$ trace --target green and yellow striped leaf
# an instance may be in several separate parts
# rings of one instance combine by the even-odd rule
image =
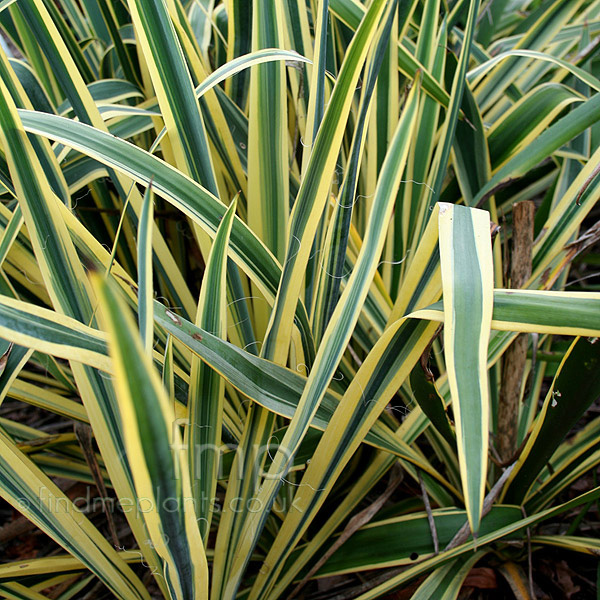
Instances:
[[[489,427],[489,386],[487,374],[487,357],[493,306],[493,269],[490,234],[490,225],[488,213],[474,209],[444,204],[440,206],[439,216],[440,238],[440,255],[443,290],[444,314],[444,351],[455,419],[459,462],[464,495],[471,530],[477,534],[480,522],[487,472],[488,435]]]
[[[209,534],[213,508],[212,498],[215,498],[221,446],[221,432],[223,419],[224,383],[220,375],[194,355],[191,364],[188,409],[185,442],[188,452],[188,462],[196,515],[201,528],[202,536],[206,540]],[[204,274],[196,319],[196,324],[216,337],[226,337],[226,272],[228,243],[237,203],[235,198],[223,219],[214,240]]]
[[[208,569],[200,532],[191,500],[191,487],[187,462],[174,412],[152,363],[145,353],[126,306],[108,284],[96,274],[95,283],[108,330],[109,346],[115,369],[115,384],[124,435],[125,448],[129,462],[136,466],[132,471],[135,495],[131,500],[133,507],[139,504],[151,541],[162,563],[162,570],[171,598],[180,600],[208,598]]]

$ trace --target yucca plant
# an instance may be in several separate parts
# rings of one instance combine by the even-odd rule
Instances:
[[[4,49],[0,58],[0,325],[1,347],[0,494],[5,502],[51,539],[0,565],[0,596],[7,598],[268,599],[300,597],[377,598],[399,589],[412,598],[456,598],[473,567],[484,565],[499,574],[518,599],[536,596],[536,561],[558,547],[569,561],[576,553],[597,557],[600,543],[585,519],[598,520],[600,417],[588,410],[600,394],[600,292],[596,283],[600,162],[599,0],[253,0],[3,0],[0,5]],[[10,526],[0,536],[9,544]]]

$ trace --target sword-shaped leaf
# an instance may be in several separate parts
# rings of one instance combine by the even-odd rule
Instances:
[[[152,238],[154,207],[154,198],[150,183],[145,193],[139,222],[137,246],[138,286],[138,322],[144,348],[148,355],[152,356],[154,323],[153,314],[153,295],[152,254]]]
[[[186,441],[192,491],[196,513],[204,540],[208,537],[213,509],[211,500],[215,497],[220,453],[224,390],[224,383],[219,373],[214,370],[197,356],[193,356],[191,364]],[[226,273],[228,244],[237,202],[235,198],[223,219],[215,237],[208,259],[202,283],[196,320],[198,326],[218,337],[226,337]]]
[[[487,360],[493,305],[493,268],[489,216],[487,212],[460,206],[441,204],[439,213],[440,247],[444,310],[444,351],[455,419],[459,462],[466,507],[472,532],[477,533],[480,522],[487,473],[489,418],[489,387],[487,369]]]
[[[507,290],[495,289],[494,294],[494,302],[491,326],[494,330],[533,333],[542,333],[578,336],[600,336],[600,294],[596,292],[573,292],[526,290]],[[409,315],[415,318],[424,318],[440,322],[444,322],[444,309],[443,300]]]
[[[114,363],[115,375],[115,386],[128,461],[134,466],[132,470],[135,495],[132,504],[139,504],[152,544],[161,560],[167,585],[173,599],[182,600],[208,598],[208,569],[203,545],[193,506],[190,502],[191,488],[187,463],[174,411],[151,361],[146,354],[127,308],[110,286],[96,274],[94,278],[108,332],[110,353]]]

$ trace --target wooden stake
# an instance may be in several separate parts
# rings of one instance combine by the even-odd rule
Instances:
[[[527,334],[520,334],[509,347],[504,355],[501,385],[498,408],[498,421],[497,446],[500,457],[504,461],[509,461],[513,456],[517,448],[517,439],[519,404],[524,370],[525,368],[528,338]],[[514,204],[513,209],[513,229],[510,276],[510,288],[519,289],[525,284],[531,275],[532,265],[532,251],[534,227],[534,213],[535,209],[533,201],[525,201]]]

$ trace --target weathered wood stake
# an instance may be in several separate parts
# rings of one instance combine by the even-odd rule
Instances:
[[[513,342],[504,355],[501,385],[498,408],[497,450],[503,462],[510,461],[517,449],[517,437],[519,402],[526,360],[528,338],[527,334],[520,334]],[[519,289],[525,284],[531,275],[532,263],[532,251],[534,227],[534,203],[528,200],[513,205],[513,229],[510,276],[510,288]]]

